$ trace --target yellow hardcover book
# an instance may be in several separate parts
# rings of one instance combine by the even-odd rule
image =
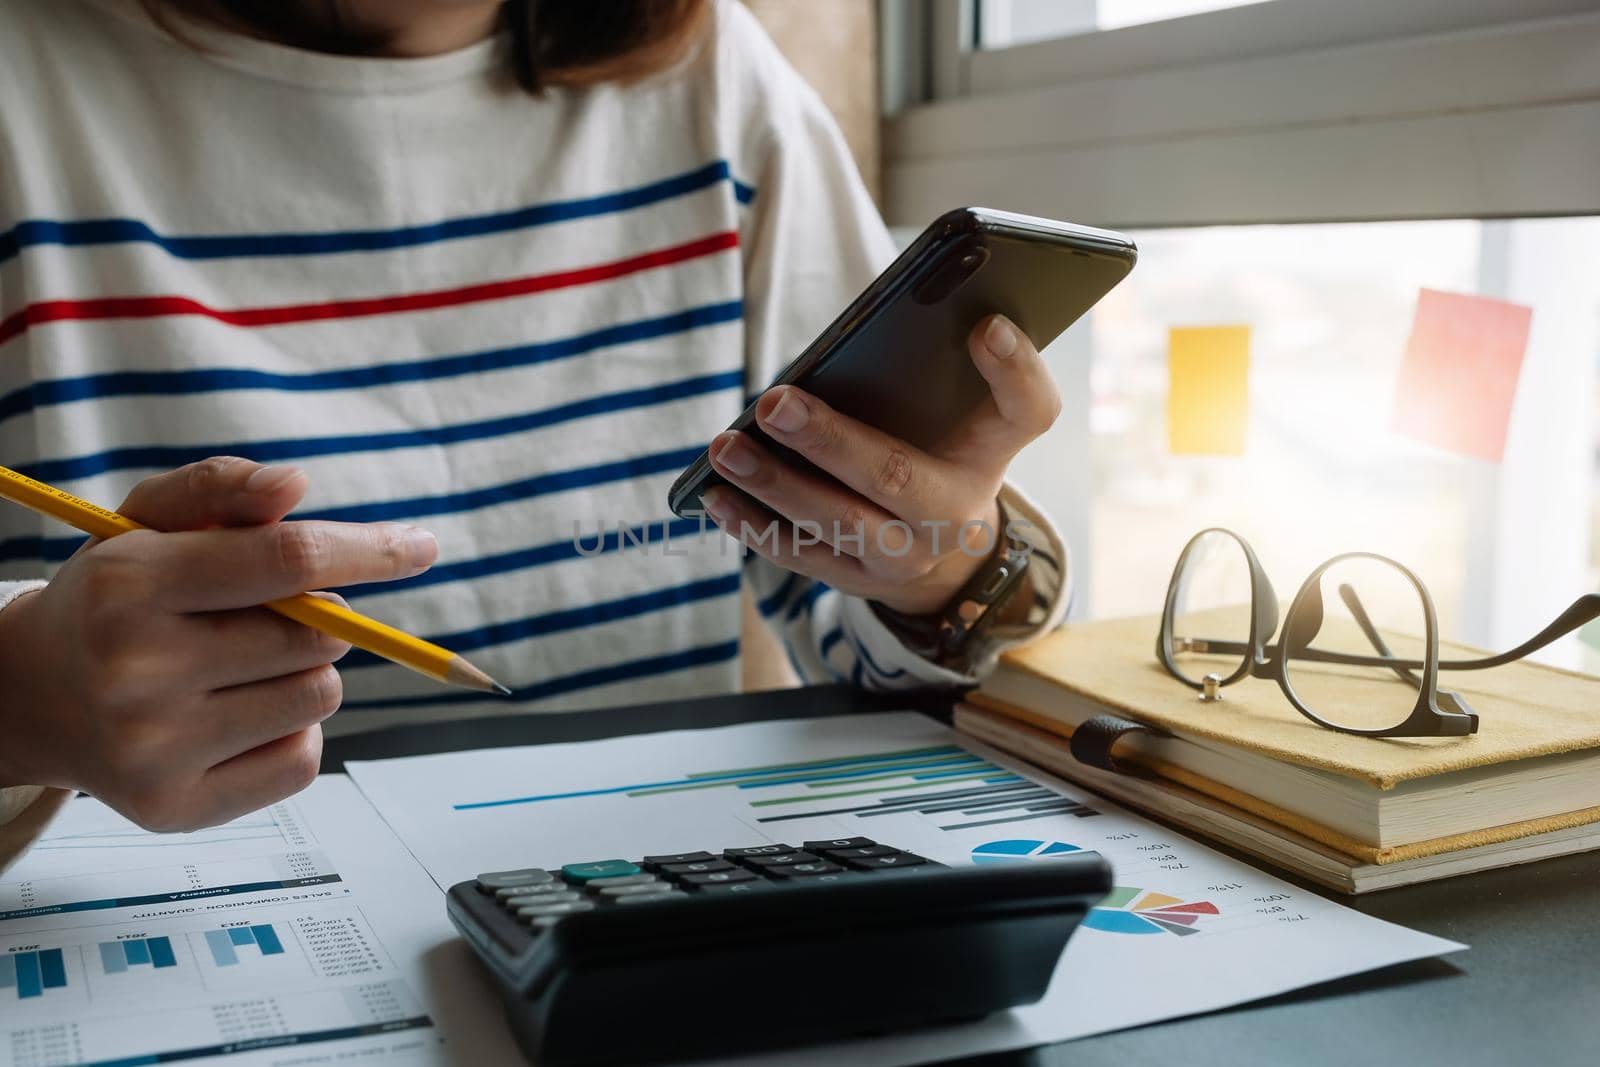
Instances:
[[[1344,893],[1357,894],[1592,850],[1600,843],[1600,823],[1581,813],[1388,849],[1374,849],[1335,835],[1305,834],[1298,828],[1165,778],[1113,773],[1083,764],[1071,756],[1068,741],[1060,732],[1040,729],[1016,717],[964,703],[955,710],[954,726],[969,736],[1148,815],[1218,841],[1319,884]]]
[[[1553,817],[1579,823],[1600,821],[1600,679],[1524,661],[1489,670],[1448,674],[1443,684],[1460,693],[1481,716],[1477,734],[1453,738],[1362,738],[1321,728],[1297,713],[1274,682],[1248,678],[1225,689],[1223,701],[1208,704],[1166,673],[1154,657],[1159,618],[1150,616],[1071,624],[1051,636],[1005,655],[997,672],[969,697],[972,703],[1065,736],[1084,719],[1108,712],[1157,728],[1165,735],[1130,734],[1117,751],[1160,776],[1349,853],[1369,849],[1371,862],[1381,862],[1382,851],[1520,825],[1523,833],[1539,833]],[[1466,658],[1476,652],[1460,646],[1441,646],[1443,656]]]

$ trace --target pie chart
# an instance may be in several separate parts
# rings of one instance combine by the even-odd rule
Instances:
[[[1082,923],[1084,927],[1114,934],[1138,935],[1168,933],[1179,936],[1186,936],[1199,932],[1197,927],[1205,918],[1219,914],[1218,907],[1207,901],[1186,901],[1179,897],[1139,888],[1118,886],[1103,900],[1088,912]]]
[[[977,864],[1047,859],[1082,851],[1079,846],[1068,843],[1029,839],[1012,839],[985,843],[974,848],[972,854],[972,861]]]

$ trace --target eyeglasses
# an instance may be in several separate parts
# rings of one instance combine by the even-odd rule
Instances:
[[[1477,731],[1479,717],[1458,693],[1437,688],[1438,672],[1489,668],[1513,662],[1600,617],[1600,593],[1581,596],[1552,623],[1523,644],[1501,654],[1473,659],[1439,660],[1436,607],[1428,591],[1412,571],[1392,559],[1367,552],[1344,553],[1323,563],[1305,580],[1289,607],[1277,644],[1279,600],[1254,552],[1240,536],[1222,528],[1202,530],[1183,549],[1168,587],[1156,655],[1172,677],[1201,692],[1203,700],[1220,699],[1220,688],[1250,676],[1275,681],[1296,710],[1318,725],[1341,732],[1372,737],[1463,736]]]

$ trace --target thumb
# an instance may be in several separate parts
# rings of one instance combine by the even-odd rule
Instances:
[[[302,501],[309,482],[304,472],[292,467],[263,465],[238,457],[214,457],[144,480],[132,490],[118,511],[137,522],[163,532],[200,530],[205,528],[263,525],[280,520]]]

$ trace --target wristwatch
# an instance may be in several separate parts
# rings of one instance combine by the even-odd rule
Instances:
[[[875,614],[907,648],[942,667],[965,672],[978,638],[994,624],[1002,609],[1022,586],[1032,549],[1027,543],[1003,533],[998,536],[995,550],[940,611],[926,615],[906,615],[872,600],[871,607]],[[1008,528],[1002,512],[1001,531]]]

